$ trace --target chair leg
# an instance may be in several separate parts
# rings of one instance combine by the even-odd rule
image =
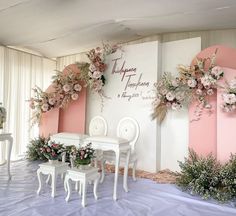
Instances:
[[[136,181],[136,172],[137,160],[135,160],[133,164],[132,173],[133,182],[134,181]]]
[[[101,171],[102,169],[101,176],[100,183],[103,183],[105,175],[105,164],[106,160],[102,159],[101,162]]]

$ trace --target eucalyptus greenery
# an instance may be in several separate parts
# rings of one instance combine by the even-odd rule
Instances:
[[[215,157],[211,154],[205,157],[199,156],[193,150],[189,150],[189,157],[185,158],[184,162],[179,162],[180,167],[181,171],[176,183],[184,190],[194,195],[198,195],[205,199],[213,198],[221,202],[225,202],[236,199],[236,154],[231,156],[229,161],[223,165],[218,162]]]

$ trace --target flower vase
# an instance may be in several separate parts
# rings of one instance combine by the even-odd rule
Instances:
[[[52,164],[57,164],[58,163],[58,159],[50,159],[48,160],[49,164],[54,165]]]
[[[83,165],[79,165],[78,169],[81,170],[88,170],[89,168],[89,164],[81,164]]]
[[[75,166],[80,170],[84,170],[89,169],[89,166],[91,162],[91,159],[84,159],[82,160],[78,158],[75,160]]]

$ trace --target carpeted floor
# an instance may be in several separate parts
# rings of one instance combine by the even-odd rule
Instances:
[[[76,215],[87,216],[172,216],[236,216],[236,209],[231,204],[225,205],[220,205],[213,201],[204,201],[198,197],[192,196],[181,191],[173,184],[159,184],[149,179],[140,178],[135,182],[129,177],[128,181],[129,189],[128,193],[124,192],[122,186],[122,176],[119,176],[118,191],[118,201],[112,200],[114,173],[107,173],[103,184],[99,184],[98,191],[99,198],[96,202],[93,197],[92,185],[88,185],[87,201],[88,205],[85,209],[81,205],[81,198],[73,191],[70,202],[66,203],[65,198],[66,195],[63,188],[63,183],[59,177],[57,180],[58,185],[57,190],[57,196],[53,199],[50,195],[50,186],[44,184],[41,195],[37,195],[36,191],[38,187],[38,182],[36,172],[38,166],[38,162],[19,161],[12,164],[12,180],[8,182],[6,172],[6,166],[0,166],[0,216],[72,216]]]

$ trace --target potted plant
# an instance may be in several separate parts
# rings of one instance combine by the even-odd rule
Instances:
[[[71,152],[71,153],[74,163],[75,167],[80,168],[78,169],[83,169],[87,167],[91,162],[92,158],[96,157],[95,156],[95,150],[91,147],[91,143],[90,143],[85,146],[78,148],[79,149],[73,148]]]
[[[57,144],[54,142],[48,142],[50,143],[46,144],[40,149],[43,154],[49,161],[49,163],[53,163],[58,160],[61,155],[61,153],[65,152],[64,151],[64,148],[62,144]]]

